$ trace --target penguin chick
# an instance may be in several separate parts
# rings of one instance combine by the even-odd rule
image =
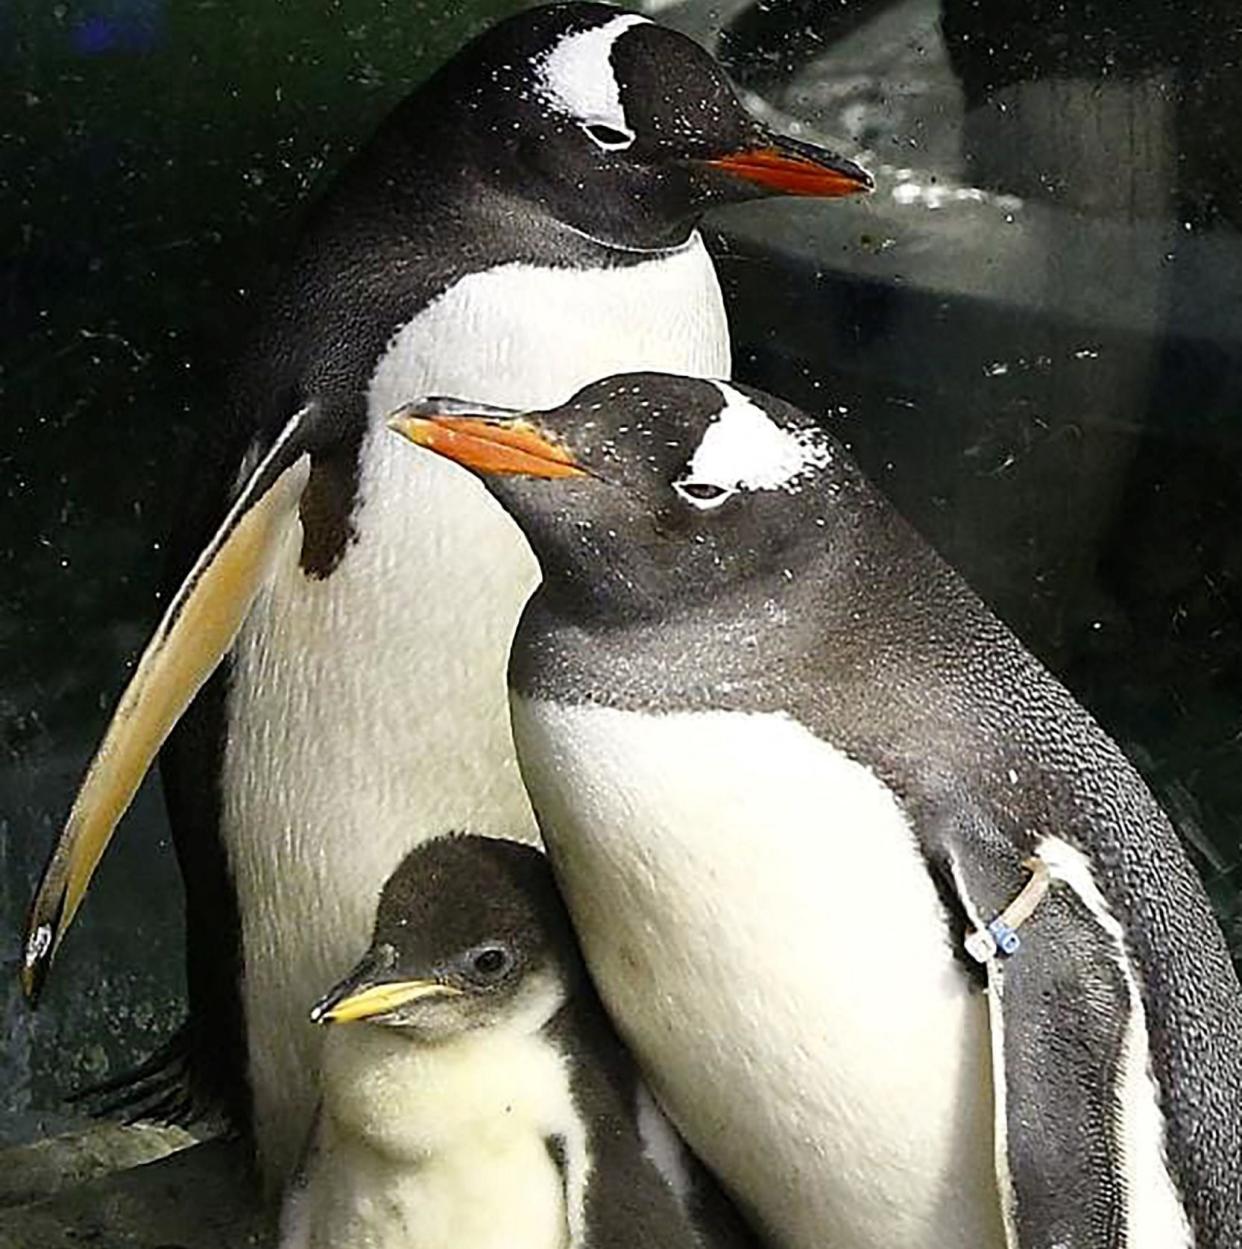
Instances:
[[[321,1103],[300,1170],[284,1203],[280,1249],[675,1249],[739,1247],[749,1242],[741,1224],[663,1119],[610,1026],[586,975],[567,914],[543,855],[516,842],[456,835],[424,844],[408,855],[383,889],[371,947],[350,975],[314,1005],[312,1020],[331,1026],[324,1049]]]

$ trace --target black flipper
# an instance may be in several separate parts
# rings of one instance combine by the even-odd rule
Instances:
[[[1121,926],[1094,882],[1088,857],[1055,835],[1032,839],[1028,857],[1008,839],[977,821],[950,837],[944,851],[963,906],[977,934],[1008,910],[1034,876],[1047,880],[1032,911],[1012,932],[997,930],[1010,952],[986,935],[979,950],[986,963],[996,1098],[997,1176],[1010,1249],[1132,1249],[1150,1244],[1165,1249],[1192,1249],[1181,1199],[1166,1167],[1159,1094],[1150,1074],[1146,1019],[1139,984]]]
[[[185,713],[160,755],[160,769],[167,809],[185,894],[186,974],[189,1014],[183,1027],[187,1075],[192,1100],[202,1113],[218,1112],[239,1132],[249,1137],[251,1108],[246,1076],[247,1058],[243,1004],[239,988],[242,971],[241,920],[220,828],[222,795],[219,787],[226,725],[226,698],[229,662],[227,658]]]

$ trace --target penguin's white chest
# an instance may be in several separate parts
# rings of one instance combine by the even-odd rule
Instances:
[[[569,1249],[562,1185],[545,1142],[532,1134],[480,1134],[455,1152],[413,1163],[390,1159],[326,1126],[321,1130],[323,1155],[316,1165],[315,1191],[301,1198],[287,1216],[282,1249],[508,1249]]]
[[[972,991],[952,957],[944,914],[908,823],[890,791],[876,777],[785,716],[716,712],[651,715],[513,697],[513,722],[522,768],[590,965],[611,1012],[682,1133],[783,1249],[1002,1249],[1004,1242],[993,1164],[992,1094],[986,1000]]]
[[[566,1063],[540,1036],[487,1033],[424,1049],[369,1025],[330,1036],[325,1064],[323,1104],[305,1170],[283,1213],[281,1249],[569,1249],[572,1228],[581,1227],[586,1162],[585,1129],[573,1105]],[[561,1173],[547,1145],[553,1136],[562,1144],[569,1181]]]
[[[385,428],[385,417],[400,404],[432,393],[509,406],[555,406],[587,382],[621,370],[646,369],[721,376],[729,372],[728,334],[713,266],[697,236],[685,249],[642,264],[609,270],[550,270],[511,264],[461,279],[394,336],[371,378],[353,542],[336,570],[324,580],[308,579],[299,567],[301,525],[292,524],[271,582],[258,599],[235,645],[222,780],[222,830],[238,892],[245,964],[243,986],[257,1138],[268,1177],[287,1175],[297,1156],[315,1100],[317,1037],[306,1017],[311,1004],[354,962],[366,946],[380,886],[410,847],[453,829],[534,839],[535,829],[514,761],[503,682],[508,651],[519,611],[537,578],[536,564],[517,528],[473,477],[447,461],[412,447]]]

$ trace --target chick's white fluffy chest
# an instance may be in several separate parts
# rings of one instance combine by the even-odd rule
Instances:
[[[522,768],[592,971],[614,1018],[686,1139],[761,1222],[770,1243],[791,1249],[1001,1249],[1004,1243],[992,1156],[992,1107],[986,1005],[954,963],[938,898],[898,803],[876,777],[785,716],[719,712],[643,714],[587,705],[571,706],[513,697],[513,722]]]
[[[581,1176],[587,1164],[584,1130],[574,1110],[565,1061],[541,1035],[491,1029],[435,1046],[419,1046],[392,1029],[346,1026],[329,1037],[324,1057],[324,1098],[304,1176],[286,1207],[281,1249],[566,1249],[581,1214],[581,1183],[566,1184],[546,1144],[555,1136],[571,1173]]]
[[[241,908],[245,970],[243,983],[257,1139],[268,1177],[285,1176],[295,1161],[314,1103],[318,1038],[306,1020],[309,1005],[353,963],[366,945],[380,885],[410,847],[452,829],[535,838],[534,825],[513,757],[504,686],[505,663],[517,616],[537,577],[536,564],[518,530],[477,481],[454,464],[408,445],[385,428],[386,415],[401,404],[427,394],[453,395],[508,406],[552,406],[598,377],[636,368],[719,376],[729,372],[727,327],[712,263],[697,236],[685,248],[641,264],[597,271],[507,265],[461,279],[395,335],[372,375],[353,541],[330,577],[310,580],[299,567],[301,524],[292,524],[269,586],[259,597],[235,645],[223,774],[223,830]]]

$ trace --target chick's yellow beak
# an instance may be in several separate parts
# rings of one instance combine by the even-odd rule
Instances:
[[[341,997],[334,992],[317,1004],[311,1012],[311,1020],[318,1023],[347,1022],[367,1019],[386,1014],[412,1001],[437,996],[459,996],[461,991],[449,985],[429,980],[413,980],[370,985]]]

